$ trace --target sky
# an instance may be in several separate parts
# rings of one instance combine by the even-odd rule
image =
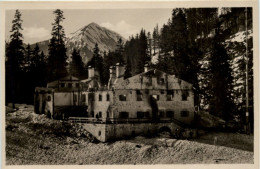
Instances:
[[[63,10],[65,19],[62,24],[65,30],[65,34],[67,35],[76,31],[92,22],[94,22],[102,26],[114,31],[118,33],[127,39],[132,35],[138,34],[143,27],[147,31],[152,32],[157,23],[161,28],[163,24],[166,24],[168,20],[171,16],[172,9],[162,8],[164,9],[83,9],[79,9],[75,10],[69,9]],[[24,37],[24,43],[30,43],[30,44],[38,42],[45,40],[50,39],[51,35],[52,24],[54,21],[54,17],[53,10],[20,10],[22,17],[23,22],[22,25],[23,29],[22,33]],[[6,40],[9,40],[12,23],[14,16],[15,10],[6,10],[6,24],[5,22],[6,35],[5,33]]]

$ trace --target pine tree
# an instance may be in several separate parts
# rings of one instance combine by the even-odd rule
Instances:
[[[46,59],[44,53],[40,51],[38,44],[36,42],[36,44],[33,50],[33,55],[31,67],[32,73],[31,72],[33,80],[34,78],[34,83],[35,87],[39,86],[44,87],[46,85],[47,81],[47,66]]]
[[[153,38],[153,55],[155,55],[157,51],[158,48],[159,50],[159,44],[160,42],[159,37],[160,39],[159,33],[159,29],[158,24],[157,24],[153,31],[153,36],[152,34]]]
[[[147,37],[144,29],[142,29],[139,36],[138,40],[137,53],[137,63],[136,72],[139,73],[143,72],[144,70],[144,65],[150,63],[151,59],[152,58],[149,58],[148,54],[148,50]]]
[[[58,9],[53,12],[55,15],[55,20],[53,24],[52,25],[52,37],[50,41],[49,48],[48,62],[49,76],[49,80],[55,80],[59,78],[63,77],[67,75],[67,68],[66,70],[67,62],[67,57],[66,53],[65,42],[64,43],[65,36],[64,29],[61,24],[65,18],[63,16],[63,11],[62,11],[59,9]]]
[[[147,38],[148,50],[148,54],[149,58],[152,58],[152,41],[151,34],[149,31],[147,34]]]
[[[126,43],[125,46],[124,54],[126,58],[127,62],[126,60],[126,75],[127,73],[126,77],[130,77],[130,75],[132,76],[136,74],[136,66],[137,60],[136,62],[137,57],[134,57],[138,55],[138,49],[137,51],[138,46],[137,41],[139,41],[132,36]],[[131,70],[130,68],[131,66]]]
[[[209,104],[210,104],[210,108],[209,109],[211,114],[218,116],[226,120],[230,119],[234,108],[233,100],[231,95],[232,89],[232,82],[231,69],[229,63],[230,58],[229,57],[226,50],[222,44],[221,43],[222,41],[220,29],[220,23],[219,23],[217,28],[216,29],[216,33],[215,37],[213,41],[213,45],[211,54],[210,59],[210,63],[209,68],[211,75],[209,83],[210,88],[211,96]]]
[[[129,55],[127,55],[127,59],[125,73],[124,78],[128,78],[132,76],[132,67],[131,60]]]
[[[17,96],[19,95],[19,85],[21,82],[21,75],[24,64],[24,53],[23,40],[23,36],[21,32],[22,28],[22,24],[21,13],[17,9],[15,13],[14,19],[12,22],[12,28],[10,32],[12,33],[10,36],[11,41],[10,42],[7,46],[6,51],[6,102],[10,101],[13,103],[13,107],[14,109],[14,104],[17,100]]]
[[[124,54],[123,56],[124,50],[124,46],[123,42],[121,38],[120,37],[117,43],[117,48],[115,52],[116,56],[117,54],[116,59],[117,57],[116,62],[121,64],[122,65],[126,64],[125,63]]]
[[[78,51],[74,48],[74,49],[72,53],[72,60],[70,64],[70,68],[69,70],[71,71],[69,71],[71,75],[79,78],[82,79],[86,78],[87,76],[85,72],[86,72],[83,61],[82,62],[82,58],[79,51]]]
[[[34,68],[38,66],[39,62],[41,62],[42,61],[40,55],[40,50],[37,42],[36,44],[32,52],[30,52],[34,55],[33,56],[31,60],[31,64],[33,68],[34,66]]]
[[[104,65],[102,56],[100,55],[100,51],[97,43],[96,43],[94,48],[93,51],[93,55],[92,59],[88,62],[88,66],[90,66],[94,67],[95,71],[97,71],[99,74],[100,80],[102,84],[105,84],[105,78],[103,74],[104,68],[103,70]]]
[[[29,65],[28,66],[30,65],[30,61],[32,57],[32,53],[31,46],[32,45],[28,44],[25,51],[25,63]]]

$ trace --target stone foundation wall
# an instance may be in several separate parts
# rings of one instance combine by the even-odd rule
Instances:
[[[127,138],[143,134],[144,135],[152,135],[158,133],[161,128],[165,127],[170,129],[171,130],[171,134],[175,134],[174,133],[177,128],[179,129],[182,128],[174,123],[138,123],[118,124],[92,124],[88,123],[86,124],[82,124],[84,128],[99,140],[103,142],[120,139]]]
[[[84,129],[85,129],[98,139],[99,141],[103,142],[107,141],[106,138],[106,129],[107,125],[106,127],[107,124],[103,124],[89,123],[85,123],[87,124],[82,124]]]

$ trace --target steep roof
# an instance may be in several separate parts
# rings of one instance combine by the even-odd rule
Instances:
[[[66,76],[57,80],[53,81],[47,83],[47,87],[50,88],[54,88],[58,87],[58,82],[61,81],[79,81],[79,78],[69,75],[67,76]]]
[[[100,88],[101,86],[101,85],[100,81],[98,77],[93,77],[95,78],[90,78],[79,81],[83,84],[83,88],[88,88],[86,89],[93,88]]]
[[[163,89],[192,89],[192,84],[189,83],[185,81],[175,77],[175,75],[171,75],[156,69],[151,69],[146,72],[143,72],[132,77],[126,79],[122,78],[119,78],[114,84],[114,89]]]
[[[77,81],[80,79],[71,75],[69,75],[65,77],[58,79],[61,81]]]

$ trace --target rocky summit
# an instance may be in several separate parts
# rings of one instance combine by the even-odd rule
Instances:
[[[83,62],[86,63],[92,58],[93,53],[93,49],[96,43],[98,44],[101,54],[101,56],[104,52],[113,51],[115,50],[117,45],[117,41],[121,38],[123,42],[127,41],[119,34],[104,27],[102,27],[97,24],[93,22],[83,27],[73,33],[70,34],[66,37],[65,42],[67,50],[67,54],[69,58],[74,48],[81,51],[80,52]],[[40,50],[42,50],[46,55],[48,52],[48,48],[49,40],[44,41],[38,43]],[[35,44],[31,46],[34,48]]]

